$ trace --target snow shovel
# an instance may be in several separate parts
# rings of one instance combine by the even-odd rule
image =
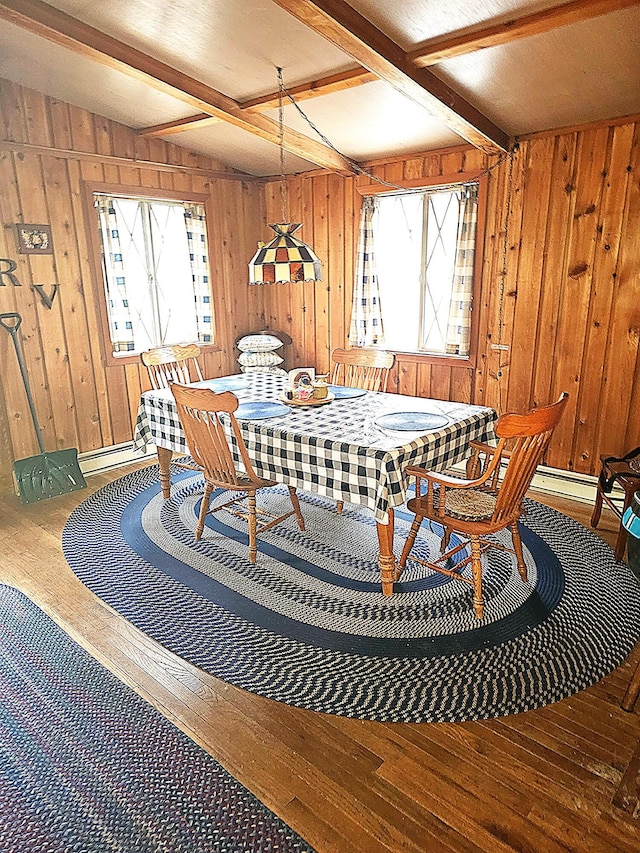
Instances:
[[[63,494],[86,487],[86,482],[80,470],[77,457],[77,448],[45,452],[41,433],[37,418],[18,335],[18,331],[22,321],[21,315],[17,313],[2,313],[0,317],[0,323],[11,335],[15,349],[34,427],[40,451],[38,455],[14,461],[14,474],[22,503],[27,504]]]

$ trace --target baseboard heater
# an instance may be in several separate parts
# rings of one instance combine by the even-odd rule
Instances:
[[[101,473],[136,462],[152,461],[156,458],[155,446],[149,444],[147,452],[143,454],[135,450],[132,441],[102,448],[87,452],[78,454],[78,459],[82,473],[86,476]]]

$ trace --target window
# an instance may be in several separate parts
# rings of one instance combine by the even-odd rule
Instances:
[[[352,324],[351,343],[359,345],[379,344],[394,351],[469,357],[470,351],[478,198],[478,184],[469,184],[385,194],[365,199],[363,205],[363,224],[368,214],[369,245],[363,250],[363,232],[360,236],[359,266],[354,289],[354,317],[357,299],[361,305],[367,305],[367,291],[374,292],[373,301],[378,300],[377,310],[369,305],[360,321],[360,333],[356,334],[358,322]],[[373,337],[365,340],[361,331],[378,327]]]
[[[110,194],[94,193],[93,198],[98,214],[101,238],[102,262],[111,349],[113,354],[136,354],[155,346],[189,342],[208,343],[213,341],[212,309],[205,211],[203,205],[198,203]]]

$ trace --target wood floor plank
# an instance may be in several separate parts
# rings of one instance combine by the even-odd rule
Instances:
[[[0,500],[0,580],[24,591],[92,655],[197,742],[322,853],[506,853],[579,851],[583,853],[623,853],[640,849],[640,820],[632,815],[637,806],[616,807],[612,799],[622,783],[640,738],[640,709],[628,714],[618,707],[640,655],[640,646],[617,670],[592,687],[549,707],[502,719],[454,724],[385,724],[326,715],[287,706],[228,685],[169,652],[93,595],[71,572],[62,553],[60,534],[70,511],[93,492],[125,471],[90,476],[86,490],[24,507],[11,497]],[[565,499],[534,496],[588,527],[592,507]],[[604,514],[597,533],[610,545],[615,542],[618,521]]]

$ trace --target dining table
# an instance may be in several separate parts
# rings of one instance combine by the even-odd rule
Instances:
[[[382,594],[391,595],[399,573],[393,550],[394,509],[404,504],[409,483],[406,467],[416,465],[432,470],[447,469],[467,456],[471,440],[493,441],[496,412],[490,407],[330,385],[325,401],[312,399],[305,405],[285,397],[289,377],[277,373],[253,372],[215,378],[193,383],[194,387],[207,387],[217,392],[231,391],[240,401],[235,414],[256,473],[261,477],[335,499],[368,507],[373,513],[377,528]],[[157,452],[163,497],[169,499],[171,486],[171,462],[173,454],[188,455],[188,449],[171,389],[165,388],[142,393],[133,436],[133,448],[144,453],[154,444]]]

